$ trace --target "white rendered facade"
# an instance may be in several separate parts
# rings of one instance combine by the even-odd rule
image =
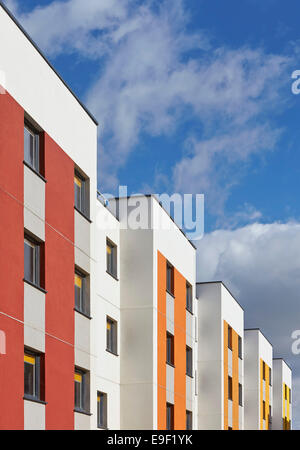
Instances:
[[[130,198],[129,204],[127,198],[110,200],[110,208],[117,207],[116,214],[120,222],[120,236],[121,254],[120,265],[121,277],[120,281],[122,337],[121,342],[121,429],[158,429],[165,418],[165,403],[174,404],[176,409],[176,395],[177,364],[174,368],[159,359],[158,349],[164,350],[166,345],[165,335],[160,334],[158,322],[159,311],[158,304],[158,278],[160,271],[158,264],[158,255],[171,263],[178,272],[193,287],[193,314],[185,310],[185,298],[180,300],[184,302],[185,329],[184,341],[192,350],[196,362],[197,341],[196,330],[197,303],[195,299],[195,249],[160,205],[154,196]],[[193,427],[196,427],[197,407],[195,393],[195,379],[180,373],[186,386],[185,395],[185,404],[180,419],[183,427],[185,419],[185,409],[193,413]],[[161,301],[165,306],[166,331],[177,337],[176,324],[175,299],[164,290]],[[133,220],[136,213],[140,214],[144,229],[128,229],[127,221]],[[159,369],[165,372],[165,384],[160,395],[158,391],[158,377]],[[137,205],[136,212],[130,216]],[[161,398],[165,395],[165,402]]]
[[[259,329],[249,329],[245,331],[245,429],[252,430],[266,430],[272,428],[273,406],[273,347]]]
[[[221,429],[244,429],[244,365],[243,361],[244,321],[244,311],[221,281],[210,283],[197,283],[199,341],[198,350],[198,428],[214,430]],[[227,334],[228,326],[232,328],[233,338],[233,345],[228,349]],[[228,394],[228,377],[232,378],[232,396]],[[240,353],[238,347],[238,336],[241,340]],[[240,389],[241,396],[240,400],[238,389]]]
[[[273,425],[273,429],[280,430],[286,429],[284,430],[292,429],[292,372],[290,367],[286,363],[283,359],[273,359]]]

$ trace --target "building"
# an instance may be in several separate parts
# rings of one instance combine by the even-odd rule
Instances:
[[[74,376],[78,386],[84,378],[89,382],[88,370],[91,364],[90,341],[91,333],[85,334],[91,327],[89,316],[95,293],[93,284],[85,302],[80,301],[83,289],[80,281],[84,278],[87,291],[95,268],[94,241],[95,231],[97,175],[97,122],[80,103],[26,35],[1,4],[0,9],[0,41],[11,45],[0,45],[0,66],[5,75],[5,94],[0,95],[0,170],[1,174],[0,199],[3,213],[0,220],[1,236],[0,249],[8,264],[2,265],[0,279],[5,288],[1,296],[0,327],[6,334],[6,354],[0,357],[5,370],[1,370],[0,396],[1,409],[7,412],[0,417],[0,428],[72,429],[86,423],[81,413],[74,412]],[[87,406],[95,403],[79,388],[79,397],[85,396]],[[74,280],[79,292],[74,302]],[[76,406],[76,411],[81,407],[82,398]]]
[[[290,430],[292,427],[292,373],[291,369],[283,359],[279,358],[275,358],[273,361],[273,410],[273,429],[282,430]]]
[[[97,121],[69,88],[8,10],[0,2],[0,202],[2,209],[0,220],[1,285],[0,308],[0,410],[0,429],[217,429],[243,429],[247,399],[244,395],[244,311],[222,282],[196,284],[196,249],[153,195],[111,199],[108,205],[97,191]],[[291,373],[284,368],[278,374],[278,394],[283,387],[287,399],[282,406],[285,428],[291,428]]]
[[[154,196],[136,196],[129,198],[122,198],[109,202],[120,222],[120,235],[121,255],[120,260],[121,318],[122,334],[120,355],[121,373],[120,400],[122,429],[183,429],[196,427],[197,409],[195,393],[195,366],[197,345],[195,331],[197,312],[197,304],[195,299],[196,253],[195,248],[171,219]],[[144,229],[134,230],[127,224],[134,219],[139,213]]]
[[[271,344],[259,329],[247,329],[245,332],[245,429],[258,430],[267,430],[272,428],[273,405],[272,382],[272,372],[273,348]]]
[[[197,283],[199,341],[198,348],[198,429],[209,429],[234,430],[243,429],[244,425],[244,362],[243,358],[244,324],[244,311],[226,287],[222,282]]]

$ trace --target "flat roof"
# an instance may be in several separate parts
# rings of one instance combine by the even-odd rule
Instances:
[[[240,307],[243,311],[245,311],[244,309],[239,302],[226,285],[223,281],[208,281],[206,282],[196,282],[196,285],[207,284],[222,284],[229,293],[233,298],[235,301]]]
[[[3,9],[13,21],[24,35],[37,51],[57,76],[60,80],[73,96],[79,104],[85,111],[96,125],[99,126],[98,122],[95,118],[87,108],[79,99],[76,95],[49,61],[44,54],[33,40],[15,17],[7,7],[3,4],[2,0],[0,0],[0,5]]]
[[[270,341],[261,330],[260,328],[247,328],[243,330],[246,331],[257,331],[262,334],[262,335],[268,342],[272,347],[273,349],[273,345]]]
[[[281,360],[291,371],[292,373],[293,370],[289,364],[282,358],[273,358],[273,360]]]

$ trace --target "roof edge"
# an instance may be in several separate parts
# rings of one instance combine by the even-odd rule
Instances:
[[[229,289],[224,282],[220,280],[221,281],[215,280],[217,281],[198,282],[196,282],[196,285],[207,284],[220,284],[225,288],[235,301],[240,308],[241,308],[244,313],[245,311],[244,309],[239,302]]]
[[[116,200],[114,201],[125,200],[131,198],[136,198],[141,197],[152,198],[157,202],[164,212],[168,215],[170,219],[178,229],[184,236],[188,243],[196,250],[197,250],[197,248],[193,242],[188,238],[186,234],[179,226],[174,219],[170,214],[164,207],[161,202],[160,202],[156,196],[156,194],[131,194],[133,195],[122,196],[124,197],[115,196],[108,200]]]

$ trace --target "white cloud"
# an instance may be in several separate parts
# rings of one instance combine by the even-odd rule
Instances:
[[[169,135],[176,132],[178,125],[192,118],[196,128],[203,131],[206,140],[201,137],[199,145],[195,145],[195,153],[190,160],[184,154],[182,160],[176,167],[176,173],[190,162],[198,165],[187,171],[187,178],[191,177],[191,184],[175,182],[176,186],[189,192],[193,189],[199,192],[198,182],[206,159],[197,158],[198,148],[202,145],[220,146],[211,138],[217,134],[223,144],[227,134],[236,135],[241,129],[253,139],[258,130],[267,132],[262,141],[273,146],[277,135],[265,122],[263,114],[280,106],[282,99],[280,92],[283,82],[282,77],[290,58],[285,56],[268,54],[261,49],[239,48],[234,50],[227,48],[211,46],[209,34],[199,31],[192,35],[188,30],[189,21],[188,4],[185,0],[146,0],[139,2],[132,0],[90,0],[83,2],[79,0],[55,1],[44,7],[38,7],[26,14],[19,14],[19,18],[24,26],[43,49],[49,54],[55,55],[72,52],[87,58],[93,58],[99,67],[99,73],[95,75],[96,81],[87,94],[87,103],[100,122],[101,155],[100,168],[106,189],[117,183],[118,169],[125,165],[132,150],[139,151],[139,143],[142,135],[154,136]],[[234,154],[236,158],[242,160],[256,149],[244,142]],[[210,158],[208,149],[205,155],[210,161],[210,170],[213,176],[217,168],[214,156]],[[226,165],[230,167],[233,162],[227,150]],[[259,144],[260,152],[266,149]],[[258,121],[266,124],[258,126]]]
[[[223,280],[245,309],[245,317],[246,327],[260,327],[273,344],[276,357],[283,357],[293,366],[294,374],[297,381],[294,385],[294,404],[296,416],[295,420],[300,428],[300,410],[295,407],[300,404],[300,356],[293,355],[291,349],[293,341],[291,337],[292,332],[299,329],[300,275],[300,223],[290,223],[254,224],[234,230],[219,230],[206,235],[197,245],[198,272],[197,277],[199,281],[208,281]]]
[[[231,131],[231,133],[217,136],[205,141],[198,140],[194,138],[190,138],[187,142],[188,154],[174,166],[173,178],[175,189],[183,192],[204,193],[207,195],[206,203],[210,205],[209,209],[213,214],[217,213],[222,216],[224,204],[230,192],[230,189],[239,182],[243,173],[242,169],[249,161],[252,156],[274,148],[281,133],[280,129],[272,129],[266,125],[249,126],[248,124],[243,127],[238,127]]]
[[[113,32],[128,18],[129,4],[134,2],[127,0],[122,0],[122,2],[115,0],[70,0],[66,1],[55,1],[45,6],[36,6],[33,10],[28,13],[21,13],[20,11],[22,4],[18,2],[19,8],[18,17],[25,29],[29,31],[32,38],[36,40],[41,48],[49,55],[55,56],[62,53],[77,52],[88,57],[97,58],[102,57],[109,49],[109,41]],[[16,13],[17,0],[10,0],[13,4]],[[101,36],[96,35],[101,32]]]

